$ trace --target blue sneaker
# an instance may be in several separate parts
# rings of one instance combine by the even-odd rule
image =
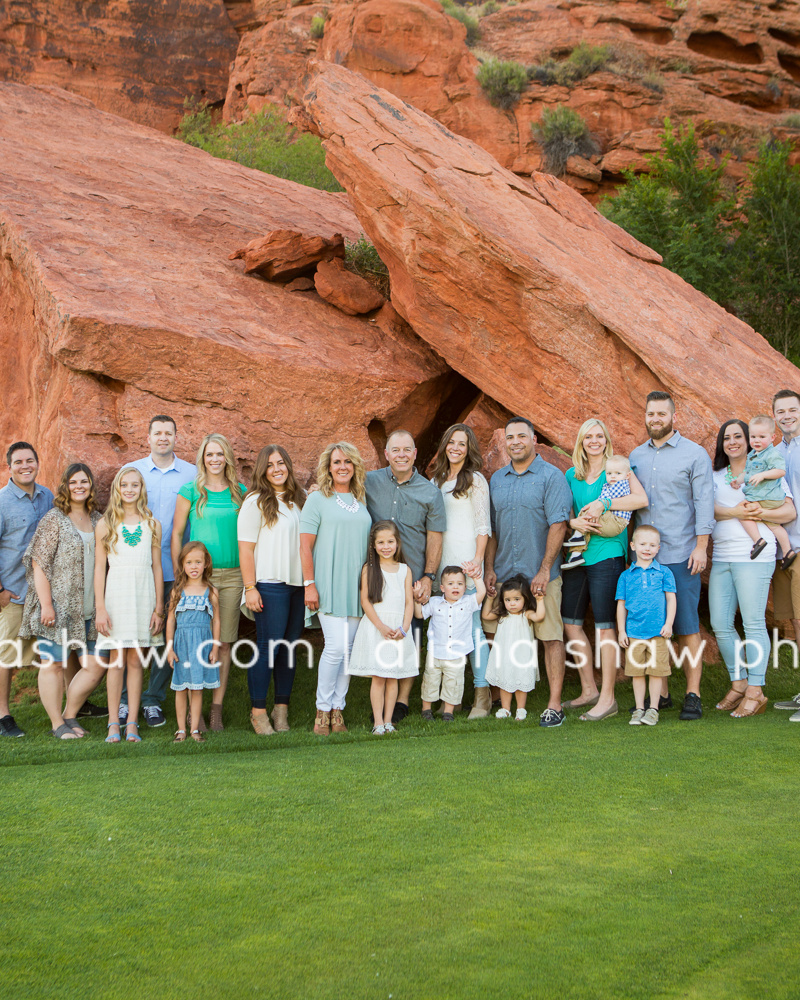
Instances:
[[[563,723],[565,716],[563,711],[559,711],[548,708],[541,714],[539,725],[542,727],[558,727]]]

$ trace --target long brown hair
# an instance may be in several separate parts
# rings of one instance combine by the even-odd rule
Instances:
[[[369,537],[367,559],[365,564],[367,571],[367,594],[369,601],[373,604],[381,603],[383,597],[384,581],[380,565],[380,558],[375,548],[375,540],[379,531],[391,529],[397,542],[394,560],[399,563],[405,564],[406,560],[403,553],[401,540],[398,527],[392,520],[382,520],[373,524]]]
[[[87,512],[91,514],[97,508],[94,476],[90,468],[85,463],[72,463],[65,469],[52,504],[63,513],[68,515],[71,511],[71,500],[69,490],[69,481],[77,472],[84,472],[90,481],[90,489],[88,497],[85,502]]]
[[[305,493],[295,479],[292,461],[286,450],[278,444],[270,444],[261,449],[257,457],[250,487],[246,496],[255,495],[265,525],[271,529],[278,521],[278,499],[275,489],[268,479],[267,472],[268,463],[273,454],[278,453],[286,465],[288,474],[281,499],[291,509],[294,505],[301,509],[305,501]]]
[[[440,441],[435,459],[431,477],[432,481],[440,488],[447,481],[450,470],[450,463],[446,453],[446,447],[455,432],[461,431],[467,436],[467,451],[463,465],[457,475],[452,496],[458,498],[467,496],[473,485],[474,473],[480,471],[483,461],[478,441],[472,428],[463,423],[456,423],[448,428],[444,433]]]
[[[172,613],[180,600],[189,579],[184,568],[184,560],[191,551],[200,550],[204,556],[204,568],[201,583],[208,587],[211,594],[215,589],[211,583],[212,563],[211,557],[206,547],[202,542],[196,540],[187,542],[181,549],[178,561],[177,571],[170,598],[168,613]]]

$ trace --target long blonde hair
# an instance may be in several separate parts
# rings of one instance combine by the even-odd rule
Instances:
[[[334,494],[333,478],[330,472],[330,462],[333,451],[339,449],[353,463],[354,473],[350,485],[350,491],[355,499],[361,502],[365,502],[365,493],[366,472],[363,461],[357,448],[348,442],[336,442],[328,445],[320,456],[317,469],[317,483],[322,495],[329,498]]]
[[[147,504],[147,491],[144,477],[138,469],[132,466],[125,466],[119,470],[111,484],[108,505],[104,514],[103,520],[106,526],[106,533],[103,543],[106,553],[116,552],[117,528],[122,523],[124,516],[124,509],[120,486],[122,477],[129,473],[134,473],[139,477],[141,484],[141,491],[136,504],[136,510],[141,519],[147,522],[151,531],[155,536],[157,523]]]
[[[579,429],[572,457],[575,473],[575,478],[579,480],[585,480],[588,470],[588,460],[583,447],[584,437],[595,425],[603,431],[606,441],[603,457],[604,464],[614,453],[609,432],[603,421],[598,418],[590,418],[583,423]]]
[[[204,508],[208,500],[207,481],[207,474],[204,461],[206,447],[213,442],[219,444],[223,451],[225,462],[225,479],[230,489],[232,501],[237,508],[241,507],[244,497],[244,493],[239,484],[234,454],[230,444],[224,434],[212,433],[205,436],[198,449],[196,460],[197,474],[195,483],[199,496],[196,504],[195,511],[197,517],[202,517]]]

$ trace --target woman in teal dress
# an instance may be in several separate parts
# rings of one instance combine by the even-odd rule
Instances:
[[[243,584],[239,561],[237,529],[238,514],[247,489],[238,481],[235,459],[230,443],[222,434],[211,433],[204,438],[197,453],[197,478],[180,489],[176,505],[171,543],[172,562],[177,574],[178,561],[188,520],[191,540],[203,542],[210,553],[213,566],[211,580],[219,595],[220,637],[221,645],[219,649],[220,686],[214,690],[209,719],[210,729],[217,731],[223,730],[222,709],[231,663],[231,645],[237,641]],[[192,723],[203,730],[202,719]]]
[[[570,527],[585,534],[590,539],[584,554],[585,564],[571,569],[563,574],[561,610],[568,650],[574,660],[583,664],[579,669],[582,691],[579,697],[563,704],[564,708],[585,708],[582,721],[597,721],[617,714],[618,709],[614,694],[619,648],[616,644],[616,592],[617,580],[625,568],[628,549],[626,530],[613,537],[601,537],[591,519],[599,517],[605,509],[598,496],[606,482],[605,464],[614,453],[607,427],[598,418],[586,420],[579,430],[573,454],[574,467],[565,473],[573,495],[573,516]],[[648,506],[648,499],[639,481],[630,473],[631,495],[613,500],[614,510],[636,510]],[[602,676],[601,692],[597,690],[593,672],[594,654],[583,627],[586,613],[591,603]]]
[[[350,443],[340,442],[328,446],[320,457],[317,472],[318,490],[311,493],[302,510],[300,521],[300,551],[308,621],[317,615],[326,642],[319,660],[314,732],[319,735],[347,731],[342,714],[350,679],[346,669],[359,621],[363,613],[360,601],[361,570],[366,559],[371,522],[365,499],[365,470],[359,451]]]

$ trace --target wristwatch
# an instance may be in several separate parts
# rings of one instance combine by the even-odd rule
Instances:
[[[436,574],[432,572],[427,572],[422,575],[426,577],[427,577],[433,582],[435,582],[436,578]]]
[[[303,586],[306,587],[315,583],[315,581],[312,577],[312,579],[304,580],[303,582]]]

